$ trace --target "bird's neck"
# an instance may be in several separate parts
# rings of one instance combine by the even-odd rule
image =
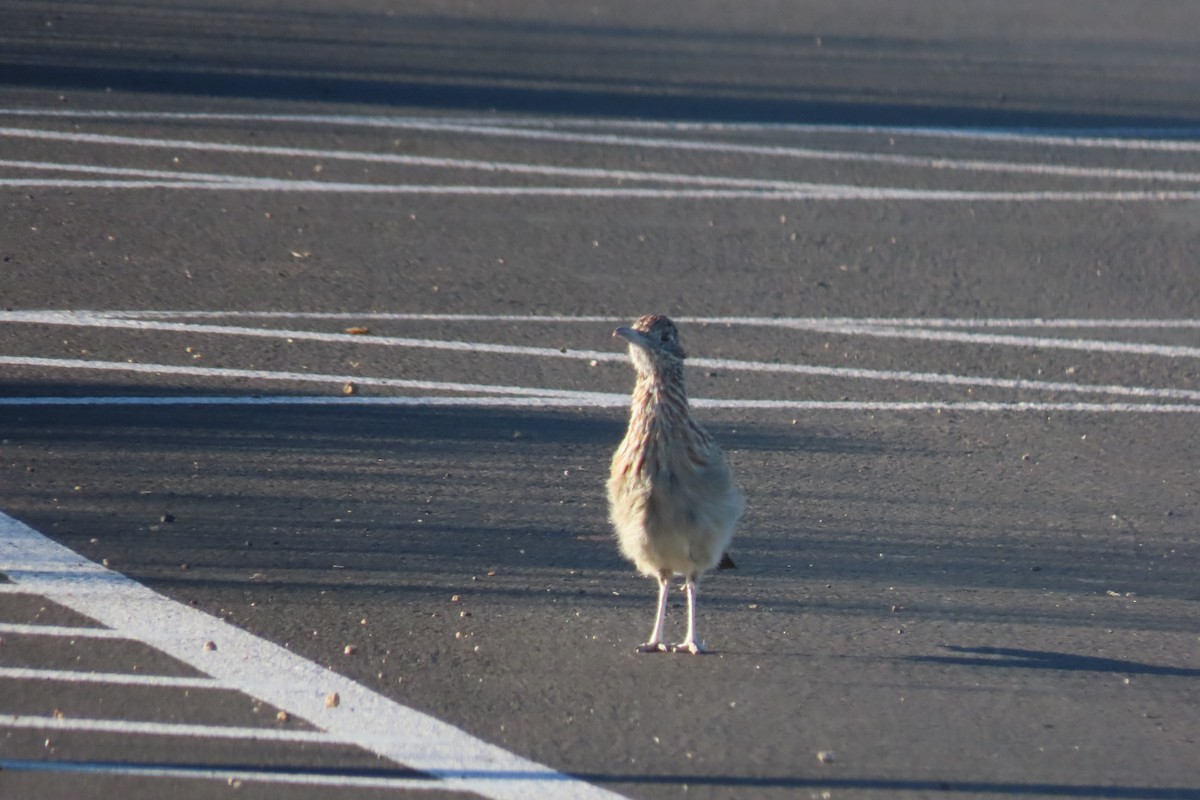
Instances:
[[[667,413],[678,412],[687,417],[689,406],[684,381],[682,365],[672,365],[664,367],[656,365],[654,369],[639,371],[633,393],[632,403],[635,408],[640,406],[656,413]]]
[[[630,419],[625,442],[628,446],[655,450],[668,439],[685,441],[689,446],[702,444],[707,438],[706,434],[692,419],[680,365],[663,371],[640,371],[632,396]]]

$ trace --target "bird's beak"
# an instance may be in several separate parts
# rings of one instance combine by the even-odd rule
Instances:
[[[616,328],[613,332],[613,337],[619,337],[624,339],[631,344],[642,347],[646,347],[646,343],[644,335],[640,331],[627,327],[623,326]]]

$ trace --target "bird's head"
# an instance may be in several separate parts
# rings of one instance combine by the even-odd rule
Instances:
[[[631,357],[639,372],[650,372],[679,369],[687,356],[680,343],[677,329],[674,323],[665,316],[652,314],[640,317],[629,327],[619,327],[612,333],[616,337],[621,337],[628,342]]]

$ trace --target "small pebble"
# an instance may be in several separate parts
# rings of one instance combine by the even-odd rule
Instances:
[[[357,651],[357,646],[352,644],[344,646],[344,655],[354,655]]]
[[[832,751],[822,750],[817,752],[817,758],[821,763],[826,764],[833,763],[836,759],[836,754]]]
[[[215,642],[211,640],[204,642],[203,649],[206,651],[214,651],[218,648]]]
[[[276,719],[280,722],[284,722],[288,721],[289,717],[288,713],[284,710],[280,710],[276,715]]]
[[[325,708],[334,708],[340,706],[340,695],[336,692],[331,692],[325,696]]]

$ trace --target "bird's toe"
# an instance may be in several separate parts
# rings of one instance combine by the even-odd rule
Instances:
[[[694,654],[701,654],[707,652],[707,649],[703,643],[699,643],[692,641],[686,641],[681,643],[673,644],[670,647],[671,652],[679,653],[684,652]]]
[[[640,653],[652,653],[665,652],[669,649],[667,644],[662,642],[656,642],[652,641],[638,645],[636,651]]]

